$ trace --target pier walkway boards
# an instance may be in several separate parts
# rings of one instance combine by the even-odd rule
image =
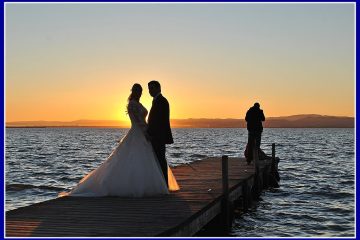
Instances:
[[[248,166],[245,159],[224,157],[222,158],[209,158],[173,168],[173,172],[176,177],[181,189],[168,195],[140,198],[101,197],[94,198],[63,197],[35,204],[6,212],[6,229],[5,236],[10,237],[85,237],[156,236],[193,236],[213,220],[217,218],[222,219],[222,224],[231,225],[231,206],[236,202],[246,206],[254,195],[254,190],[261,191],[266,184],[271,168],[272,160],[258,161],[258,173],[255,174],[254,162]]]

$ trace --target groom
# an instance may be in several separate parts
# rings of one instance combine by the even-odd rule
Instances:
[[[148,83],[149,93],[153,97],[152,106],[148,118],[148,128],[147,132],[150,137],[153,148],[161,167],[165,180],[168,186],[168,179],[167,162],[165,156],[166,149],[164,144],[173,144],[173,139],[172,134],[170,126],[170,113],[169,104],[166,98],[162,96],[160,82],[153,80]]]

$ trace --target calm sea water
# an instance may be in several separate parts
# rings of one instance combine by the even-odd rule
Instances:
[[[274,190],[268,190],[263,193],[262,198],[251,210],[244,214],[236,216],[231,235],[241,237],[354,237],[354,207],[355,203],[354,190],[355,182],[354,133],[354,129],[265,129],[263,135],[262,150],[271,154],[271,143],[276,143],[277,154],[280,158],[279,170],[281,178],[281,188]],[[84,175],[98,166],[116,146],[118,140],[126,134],[127,129],[71,128],[7,128],[6,133],[6,211],[57,197],[58,192],[70,190]],[[247,139],[246,129],[173,129],[175,143],[167,147],[167,158],[171,165],[176,165],[197,161],[209,156],[220,156],[225,154],[231,157],[242,157]]]

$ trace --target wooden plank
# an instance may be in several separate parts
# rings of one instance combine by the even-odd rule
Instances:
[[[222,184],[221,158],[208,158],[194,163],[175,167],[172,169],[182,190],[166,195],[141,198],[99,197],[90,198],[74,197],[64,197],[35,204],[6,212],[6,236],[13,236],[26,237],[33,236],[50,237],[65,236],[69,237],[104,236],[192,236],[208,223],[221,212]],[[228,167],[229,200],[234,201],[243,195],[243,184],[252,185],[255,171],[254,165],[247,165],[245,159],[228,158]],[[265,169],[270,164],[265,161],[259,161],[259,170]]]

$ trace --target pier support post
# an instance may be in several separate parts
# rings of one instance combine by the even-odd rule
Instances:
[[[242,206],[242,210],[245,211],[249,209],[251,205],[252,200],[251,187],[249,187],[247,182],[245,181],[242,186],[242,201],[243,199]]]
[[[225,156],[222,156],[222,193],[223,191],[222,207],[221,220],[224,233],[228,233],[230,231],[231,227],[230,211],[229,194],[229,190],[228,171],[228,156],[223,155]]]
[[[272,161],[275,162],[275,143],[272,143]]]
[[[271,166],[270,183],[271,187],[278,188],[279,188],[278,179],[279,181],[279,174],[277,169],[277,165],[275,153],[275,143],[272,143],[272,159]]]

